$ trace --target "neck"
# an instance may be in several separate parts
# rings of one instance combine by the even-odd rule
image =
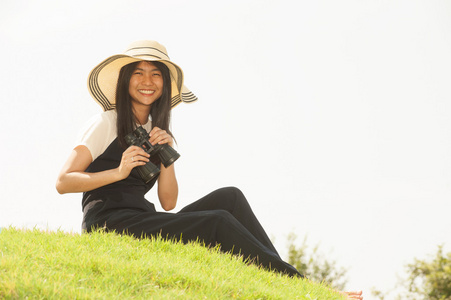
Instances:
[[[150,106],[148,109],[139,109],[133,108],[134,115],[136,119],[136,120],[139,124],[143,125],[147,123],[149,119],[150,110]]]

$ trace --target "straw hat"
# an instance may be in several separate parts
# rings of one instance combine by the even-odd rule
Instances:
[[[114,55],[108,58],[95,67],[90,73],[88,77],[88,89],[91,95],[97,103],[101,106],[104,111],[115,109],[115,100],[117,82],[120,70],[125,65],[138,61],[158,61],[163,63],[170,69],[172,87],[171,104],[172,108],[182,102],[188,103],[196,101],[197,97],[187,88],[183,85],[183,72],[180,67],[173,63],[168,56],[166,48],[162,45],[155,41],[147,40],[133,42],[128,47],[123,54]]]

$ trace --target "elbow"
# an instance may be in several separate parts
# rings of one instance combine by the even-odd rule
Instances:
[[[177,201],[177,197],[160,197],[160,204],[162,208],[166,211],[168,211],[173,210],[176,206]]]
[[[174,203],[166,204],[162,205],[162,207],[165,211],[169,211],[173,210],[176,206],[175,200]]]
[[[64,178],[64,176],[59,176],[58,178],[55,186],[57,191],[59,194],[63,194],[68,193],[67,186],[65,183]]]
[[[176,207],[178,196],[178,190],[175,190],[175,192],[168,193],[162,192],[160,189],[158,192],[158,196],[161,207],[166,211],[168,211],[172,210]]]
[[[56,187],[57,192],[60,194],[64,194],[67,192],[64,189],[64,188],[60,181],[58,180],[55,187]]]

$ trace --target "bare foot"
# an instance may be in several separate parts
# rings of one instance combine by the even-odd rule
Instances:
[[[354,299],[363,300],[362,291],[353,291],[349,292],[339,292],[344,295],[345,295],[350,299]]]

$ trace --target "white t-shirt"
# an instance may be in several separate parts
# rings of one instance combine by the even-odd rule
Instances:
[[[110,110],[96,115],[89,120],[85,125],[82,130],[77,142],[77,145],[83,145],[87,147],[91,154],[93,161],[105,151],[108,147],[117,137],[117,126],[116,122],[117,118],[117,114],[116,110]],[[150,115],[149,120],[146,124],[142,125],[147,132],[150,132],[152,127]]]

